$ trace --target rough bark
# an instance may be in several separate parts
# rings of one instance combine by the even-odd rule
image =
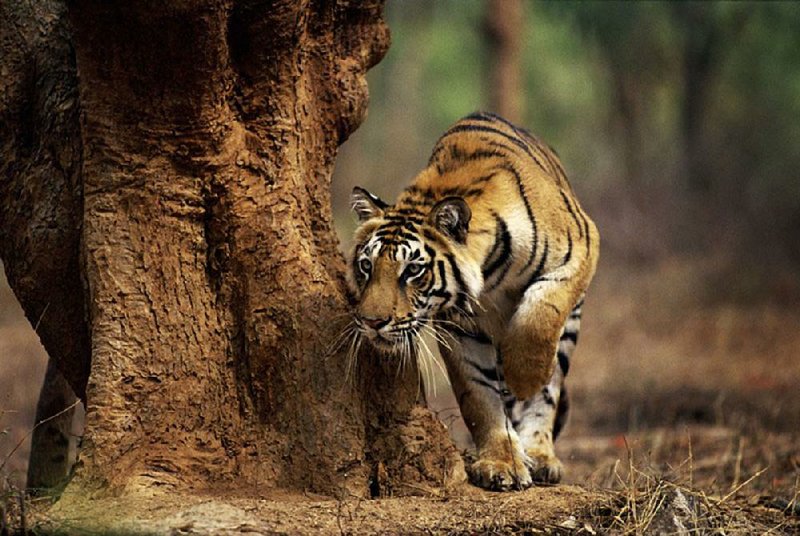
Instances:
[[[81,226],[82,190],[80,175],[82,148],[78,122],[79,112],[76,72],[70,34],[65,19],[65,8],[57,2],[43,0],[39,2],[1,2],[0,10],[0,250],[8,280],[51,358],[60,363],[63,373],[76,394],[83,396],[88,372],[89,344],[88,327],[84,320],[84,295],[78,259]]]
[[[3,160],[1,252],[13,287],[30,319],[37,316],[55,288],[65,290],[42,318],[39,332],[63,372],[80,371],[70,383],[86,401],[86,428],[76,486],[132,490],[141,486],[187,489],[236,480],[239,490],[277,487],[365,493],[368,479],[385,458],[399,480],[410,464],[387,460],[396,453],[398,423],[414,422],[415,394],[371,356],[362,356],[363,385],[346,381],[344,353],[326,351],[348,309],[341,279],[343,265],[332,223],[329,182],[337,148],[363,120],[368,97],[364,73],[383,56],[390,38],[381,17],[382,2],[209,0],[176,2],[77,0],[67,5],[52,1],[34,9],[17,2],[4,3],[2,68],[17,69],[3,88]],[[56,92],[25,86],[25,69],[33,50],[51,62]],[[71,151],[48,158],[40,174],[30,177],[37,158],[22,152],[44,147],[51,138]],[[50,95],[64,95],[41,110],[41,121],[24,134],[24,116],[34,102]],[[38,215],[47,215],[52,238],[36,236]],[[430,459],[452,460],[453,451],[443,443]],[[23,210],[13,198],[26,188],[33,189]],[[49,347],[45,335],[50,318],[58,331]],[[37,35],[15,37],[8,21]],[[23,45],[20,56],[5,56],[16,40]],[[429,422],[425,432],[443,438],[442,429]],[[45,123],[54,116],[63,119],[60,132]],[[69,354],[67,331],[81,336]],[[58,43],[63,57],[52,58],[51,43]],[[46,20],[53,28],[36,32]]]
[[[484,33],[487,46],[487,89],[489,109],[513,122],[520,123],[524,122],[525,104],[523,86],[522,57],[522,42],[525,23],[525,7],[522,0],[487,0],[484,19]]]

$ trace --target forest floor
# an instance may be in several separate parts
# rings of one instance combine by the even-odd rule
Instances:
[[[162,495],[82,501],[67,497],[51,509],[43,502],[25,503],[25,523],[38,525],[38,533],[87,534],[108,533],[209,534],[425,533],[438,534],[513,533],[537,534],[653,533],[800,534],[800,355],[800,289],[794,279],[775,276],[770,289],[742,284],[718,286],[727,268],[708,260],[671,259],[635,268],[601,270],[587,303],[581,339],[568,380],[572,403],[570,422],[556,446],[567,472],[564,484],[509,493],[489,493],[471,487],[400,498],[338,500],[310,495],[261,495],[243,490],[225,497]],[[0,415],[0,463],[6,460],[2,516],[6,527],[19,527],[22,517],[14,489],[14,475],[24,474],[25,444],[9,459],[7,454],[29,430],[43,367],[41,349],[30,341],[30,328],[6,310],[9,295],[0,293],[0,384],[12,388],[0,390],[0,406],[8,410]],[[445,400],[438,400],[439,415],[460,442],[464,437]]]

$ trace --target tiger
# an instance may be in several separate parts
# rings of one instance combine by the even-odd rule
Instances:
[[[427,165],[391,205],[359,186],[352,189],[351,206],[359,221],[347,260],[346,280],[354,302],[353,321],[359,334],[381,352],[391,356],[423,347],[425,333],[433,333],[462,415],[475,445],[475,456],[467,471],[473,484],[494,491],[524,489],[538,483],[559,483],[564,469],[554,450],[554,442],[565,424],[569,405],[564,382],[578,337],[585,292],[595,272],[599,254],[599,230],[580,205],[555,151],[534,135],[493,113],[477,112],[460,119],[437,140]]]

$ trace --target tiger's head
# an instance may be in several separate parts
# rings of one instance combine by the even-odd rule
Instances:
[[[350,289],[357,302],[354,313],[354,320],[359,332],[381,350],[402,354],[415,344],[417,336],[442,313],[471,314],[471,306],[482,283],[480,272],[468,259],[466,242],[471,214],[469,207],[462,197],[447,197],[437,202],[389,205],[363,189],[356,187],[351,195],[351,205],[360,220],[348,261],[347,278]]]

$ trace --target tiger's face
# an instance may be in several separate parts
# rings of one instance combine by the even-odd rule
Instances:
[[[469,208],[462,198],[448,198],[430,207],[419,207],[419,211],[395,209],[362,189],[356,188],[351,199],[353,207],[362,222],[357,232],[348,265],[348,283],[357,303],[354,313],[354,320],[359,331],[379,349],[400,353],[407,350],[437,314],[450,310],[466,313],[470,310],[468,296],[472,289],[468,288],[458,257],[458,245],[464,242],[470,215]]]

